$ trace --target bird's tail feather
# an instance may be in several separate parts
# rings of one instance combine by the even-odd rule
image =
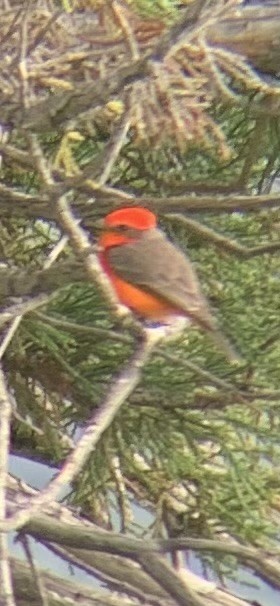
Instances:
[[[237,364],[242,364],[244,361],[241,356],[236,350],[229,340],[219,329],[214,329],[216,330],[211,331],[211,337],[214,342],[218,347],[218,348],[224,352],[229,362]]]

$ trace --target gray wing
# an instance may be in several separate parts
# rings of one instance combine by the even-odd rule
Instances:
[[[158,230],[154,229],[147,232],[134,243],[113,247],[106,253],[111,267],[120,277],[126,281],[166,300],[183,311],[196,322],[208,330],[212,331],[216,329],[216,324],[200,288],[199,282],[192,264],[183,253],[179,250]]]

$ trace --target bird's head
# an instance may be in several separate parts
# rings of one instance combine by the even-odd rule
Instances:
[[[146,231],[156,227],[156,218],[154,214],[147,209],[140,207],[128,207],[116,210],[110,213],[103,219],[95,223],[96,227],[101,230],[101,236],[99,242],[102,247],[106,249],[111,247],[129,243],[138,239]]]

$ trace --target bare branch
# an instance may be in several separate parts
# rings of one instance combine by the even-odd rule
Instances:
[[[137,556],[137,560],[148,574],[163,587],[168,594],[175,600],[177,605],[184,606],[205,606],[205,599],[201,597],[187,584],[183,581],[179,574],[177,574],[163,558],[150,553],[143,555]]]
[[[0,327],[4,326],[4,325],[12,320],[17,316],[24,315],[45,304],[50,300],[50,296],[43,295],[39,295],[33,299],[15,304],[3,310],[0,315]]]
[[[62,579],[55,575],[43,570],[40,573],[43,581],[46,587],[46,594],[49,606],[53,606],[58,604],[61,606],[67,606],[80,603],[89,606],[123,606],[124,601],[122,595],[109,595],[99,588],[87,587],[76,580],[72,582],[68,580]],[[40,600],[40,596],[30,567],[18,559],[12,558],[13,578],[17,603],[23,606],[38,605]],[[126,597],[126,602],[127,606],[135,606],[135,600]],[[244,603],[239,606],[247,606]]]
[[[209,242],[219,248],[227,252],[232,253],[241,258],[250,258],[261,254],[278,252],[280,249],[280,241],[278,241],[250,248],[240,244],[239,243],[216,232],[210,228],[182,215],[169,213],[165,216],[172,221],[176,221],[187,228],[189,232],[194,233],[202,237],[204,242]]]
[[[49,602],[47,594],[42,575],[40,573],[34,561],[29,539],[26,535],[20,535],[17,540],[20,542],[26,555],[27,561],[28,562],[38,589],[38,593],[39,593],[41,601],[41,606],[49,606]]]
[[[8,460],[10,441],[10,427],[12,416],[12,406],[10,397],[6,387],[4,375],[0,366],[0,526],[5,525],[7,510],[7,502],[6,498],[8,471]],[[6,530],[0,531],[0,601],[3,606],[15,606],[14,596],[8,548],[8,538]]]
[[[119,409],[132,392],[140,380],[141,374],[141,370],[147,361],[155,344],[156,334],[152,338],[150,333],[147,338],[141,343],[128,364],[115,381],[110,389],[104,401],[89,421],[83,435],[80,439],[75,448],[66,459],[61,470],[55,479],[36,497],[32,501],[26,509],[19,511],[13,516],[3,525],[3,529],[18,529],[24,526],[36,512],[37,512],[45,505],[56,499],[61,489],[71,482],[81,470],[100,439],[104,431],[108,428]]]
[[[144,196],[141,200],[141,204],[146,205],[153,210],[160,212],[196,212],[194,213],[208,212],[220,214],[222,213],[243,212],[253,212],[264,209],[279,207],[280,203],[280,195],[276,193],[274,194],[267,194],[255,196],[249,195],[241,195],[235,194],[223,196],[221,195],[195,195],[191,194],[184,196],[159,198]]]
[[[125,141],[128,132],[130,127],[130,117],[125,115],[115,132],[111,138],[107,147],[106,152],[104,159],[104,167],[99,177],[98,178],[98,182],[101,186],[105,184],[108,180],[114,165],[120,153]],[[88,175],[88,169],[87,172]]]
[[[54,519],[42,513],[33,516],[27,523],[24,531],[37,539],[71,548],[78,548],[82,550],[102,552],[134,559],[147,558],[148,554],[169,553],[174,551],[191,549],[196,551],[223,555],[227,554],[235,557],[241,562],[249,566],[257,572],[263,570],[262,577],[280,587],[280,577],[279,548],[263,549],[240,544],[233,540],[201,539],[194,537],[183,537],[171,539],[142,539],[102,530],[93,525],[83,526],[83,520],[69,523],[63,519],[67,516],[62,516],[58,519]]]
[[[245,564],[259,572],[263,567],[262,577],[280,587],[280,572],[277,560],[279,549],[267,551],[246,546],[230,540],[208,540],[189,537],[185,538],[152,540],[147,538],[141,539],[102,530],[87,520],[79,517],[76,512],[58,503],[51,503],[42,507],[42,511],[30,519],[25,528],[25,532],[33,536],[62,557],[92,574],[97,573],[110,585],[115,584],[121,589],[130,594],[143,597],[143,591],[153,604],[159,604],[166,595],[160,583],[155,583],[139,569],[135,565],[135,560],[160,553],[190,549],[223,555],[227,553],[232,555]],[[199,584],[199,579],[195,582],[196,574],[191,585],[204,599],[204,604],[208,606],[215,606],[218,602],[222,606],[245,606],[244,602],[233,597],[205,581]],[[38,491],[32,489],[23,482],[11,477],[9,481],[10,498],[9,507],[13,512],[16,506],[18,493],[22,503],[37,495]],[[106,559],[106,553],[111,555]],[[49,581],[45,584],[49,588]],[[64,583],[60,580],[62,588]]]

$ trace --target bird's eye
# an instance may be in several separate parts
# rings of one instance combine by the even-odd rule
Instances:
[[[129,226],[125,224],[121,224],[119,225],[118,226],[118,230],[122,232],[124,232],[128,230],[129,230]]]

